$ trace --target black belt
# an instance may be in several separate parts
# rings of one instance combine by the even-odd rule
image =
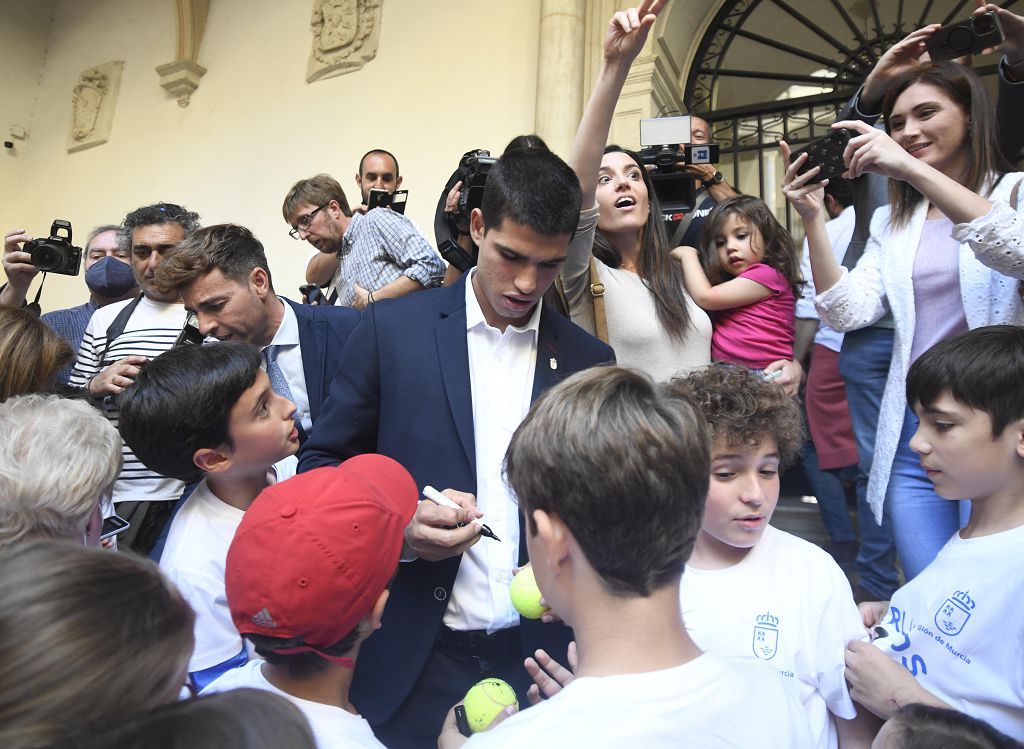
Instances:
[[[519,626],[505,629],[489,634],[484,630],[461,631],[442,626],[437,645],[437,651],[450,655],[476,658],[481,660],[498,661],[509,659],[518,659],[521,654],[521,642]]]

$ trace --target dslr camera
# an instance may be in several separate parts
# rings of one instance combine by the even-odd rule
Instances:
[[[719,146],[715,144],[694,144],[689,142],[691,138],[691,122],[689,116],[640,119],[640,141],[642,147],[639,154],[644,164],[654,167],[650,177],[664,215],[669,215],[692,210],[695,202],[696,186],[694,178],[675,169],[676,164],[708,164],[717,163],[719,159]]]
[[[82,248],[72,246],[72,228],[70,222],[63,220],[54,220],[51,226],[49,238],[43,239],[37,239],[25,244],[23,248],[24,252],[30,253],[32,264],[43,272],[73,276],[79,274],[82,256]],[[61,230],[66,231],[66,237],[58,236]]]

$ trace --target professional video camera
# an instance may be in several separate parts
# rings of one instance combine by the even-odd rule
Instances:
[[[480,207],[488,173],[497,160],[489,151],[482,149],[474,149],[464,154],[460,160],[458,168],[452,174],[441,193],[435,213],[435,237],[439,251],[446,261],[460,271],[464,272],[476,264],[476,260],[462,249],[454,240],[458,235],[458,222],[469,220],[472,209]],[[445,211],[448,194],[456,183],[462,181],[458,205],[453,213]]]
[[[715,144],[691,144],[691,121],[689,116],[640,119],[640,140],[642,148],[639,154],[645,165],[655,167],[650,175],[664,218],[683,212],[689,212],[694,208],[696,189],[696,183],[693,177],[676,169],[676,164],[702,164],[717,163],[719,159],[719,146]]]
[[[63,220],[56,220],[51,224],[50,235],[47,239],[38,239],[25,243],[23,250],[31,255],[31,263],[41,271],[73,276],[79,273],[82,255],[82,249],[72,245],[72,228],[70,222]],[[57,236],[60,230],[66,231],[66,237]]]

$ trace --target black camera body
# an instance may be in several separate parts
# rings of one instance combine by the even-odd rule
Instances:
[[[45,239],[37,239],[25,244],[23,250],[31,255],[31,261],[33,265],[43,272],[74,276],[79,274],[83,249],[72,245],[72,228],[70,222],[63,220],[55,220],[52,224],[49,237]],[[62,230],[66,231],[66,238],[57,234]]]
[[[932,61],[950,60],[971,54],[979,53],[988,48],[997,46],[1003,42],[1004,35],[999,18],[995,12],[985,12],[962,22],[945,26],[937,30],[926,42],[926,47]]]
[[[498,159],[491,156],[489,151],[481,149],[465,154],[461,160],[457,171],[463,184],[461,188],[457,213],[460,218],[464,218],[468,220],[473,209],[480,207],[488,173]]]
[[[810,143],[805,147],[794,153],[793,159],[798,158],[801,153],[808,153],[808,158],[796,174],[801,175],[817,166],[821,168],[810,182],[817,183],[826,179],[831,180],[841,176],[846,169],[843,155],[850,140],[859,134],[855,131],[844,128],[838,128],[833,130],[823,137]]]

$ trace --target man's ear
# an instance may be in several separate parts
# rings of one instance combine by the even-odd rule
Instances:
[[[1024,459],[1024,419],[1020,419],[1008,425],[1006,428],[1014,430],[1016,452],[1019,458]]]
[[[233,465],[233,460],[228,449],[223,446],[220,448],[201,448],[195,451],[193,458],[193,463],[202,471],[209,474],[218,473],[225,471]]]
[[[266,270],[260,267],[256,267],[251,270],[249,279],[252,289],[255,291],[256,295],[261,301],[265,299],[270,290],[270,281],[269,276]]]
[[[485,230],[482,212],[479,208],[474,208],[471,213],[470,220],[470,231],[471,237],[475,243],[479,246],[482,242],[485,234]]]
[[[403,180],[403,176],[398,176],[396,177],[395,190],[397,191],[401,186]]]
[[[381,627],[383,612],[389,596],[389,590],[387,589],[382,591],[367,617],[372,631],[382,628]]]
[[[536,536],[541,539],[546,549],[546,562],[552,575],[558,574],[559,570],[568,560],[570,535],[563,521],[556,515],[538,509],[532,511],[531,515],[537,528]]]

